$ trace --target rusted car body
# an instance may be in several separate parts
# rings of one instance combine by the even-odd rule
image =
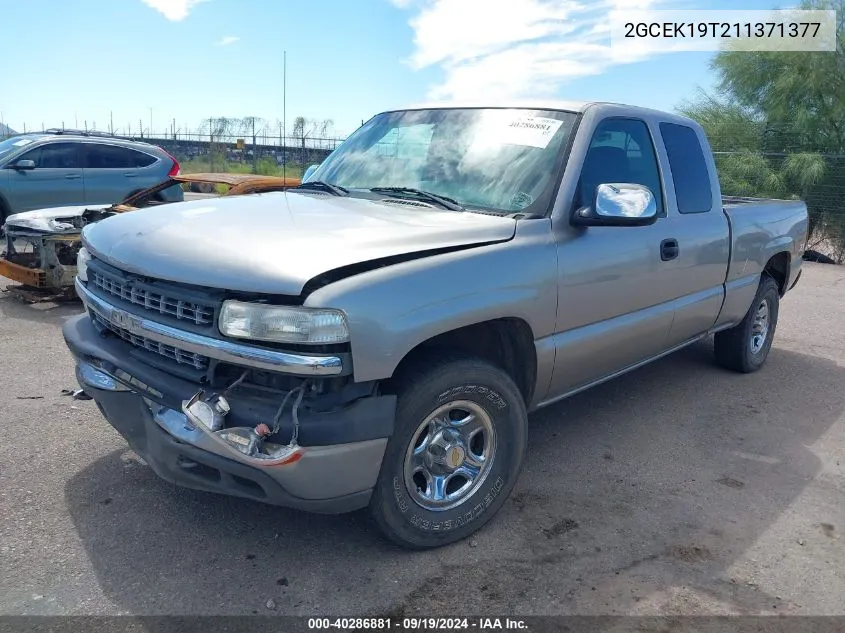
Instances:
[[[167,203],[159,194],[175,184],[201,185],[210,186],[213,191],[224,188],[223,197],[285,190],[300,184],[300,179],[246,174],[214,173],[175,175],[157,185],[141,191],[114,205],[91,205],[60,207],[30,211],[9,216],[3,228],[5,236],[5,247],[0,259],[0,275],[18,282],[31,289],[60,291],[68,290],[71,297],[76,271],[77,253],[81,245],[80,234],[83,227],[113,215]]]

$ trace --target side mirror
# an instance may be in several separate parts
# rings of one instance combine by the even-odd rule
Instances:
[[[307,182],[311,175],[319,168],[320,164],[312,164],[307,168],[303,174],[301,181],[303,182]]]
[[[9,166],[16,170],[32,170],[36,168],[35,161],[26,159],[28,160],[20,160]]]
[[[578,226],[643,226],[653,224],[657,218],[657,206],[655,197],[649,188],[638,184],[626,183],[598,184],[593,206],[580,208],[573,214],[571,224]]]

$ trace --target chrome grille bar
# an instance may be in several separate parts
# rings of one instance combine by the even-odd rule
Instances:
[[[102,319],[135,336],[175,348],[187,354],[191,353],[233,364],[297,375],[312,376],[337,376],[351,373],[351,367],[345,367],[341,357],[332,355],[314,355],[296,354],[213,338],[175,328],[131,313],[111,304],[89,291],[78,276],[75,283],[76,290],[87,309]]]
[[[209,357],[179,349],[179,348],[136,335],[104,319],[95,312],[94,317],[95,321],[134,346],[165,357],[175,361],[180,364],[190,365],[196,369],[204,371],[208,368]]]
[[[91,270],[89,277],[91,283],[100,290],[128,302],[142,307],[147,310],[159,312],[164,315],[168,315],[180,320],[186,320],[200,326],[211,326],[214,321],[214,306],[185,301],[177,297],[171,297],[142,288],[125,282],[120,279],[96,270]]]

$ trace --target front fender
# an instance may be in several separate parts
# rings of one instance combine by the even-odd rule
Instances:
[[[500,318],[520,318],[529,325],[536,340],[553,333],[557,308],[556,254],[548,220],[532,220],[519,223],[515,237],[509,241],[410,261],[351,276],[314,291],[305,301],[306,306],[335,308],[345,311],[349,322],[354,378],[358,382],[390,378],[403,358],[421,343],[438,335],[469,325]]]

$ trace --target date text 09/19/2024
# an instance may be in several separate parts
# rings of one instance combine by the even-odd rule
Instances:
[[[527,624],[522,620],[518,619],[493,617],[485,618],[449,618],[427,617],[407,617],[403,618],[308,618],[308,629],[315,630],[329,630],[333,629],[358,631],[363,630],[381,631],[398,630],[433,631],[462,630],[488,631],[501,630],[528,630]]]

